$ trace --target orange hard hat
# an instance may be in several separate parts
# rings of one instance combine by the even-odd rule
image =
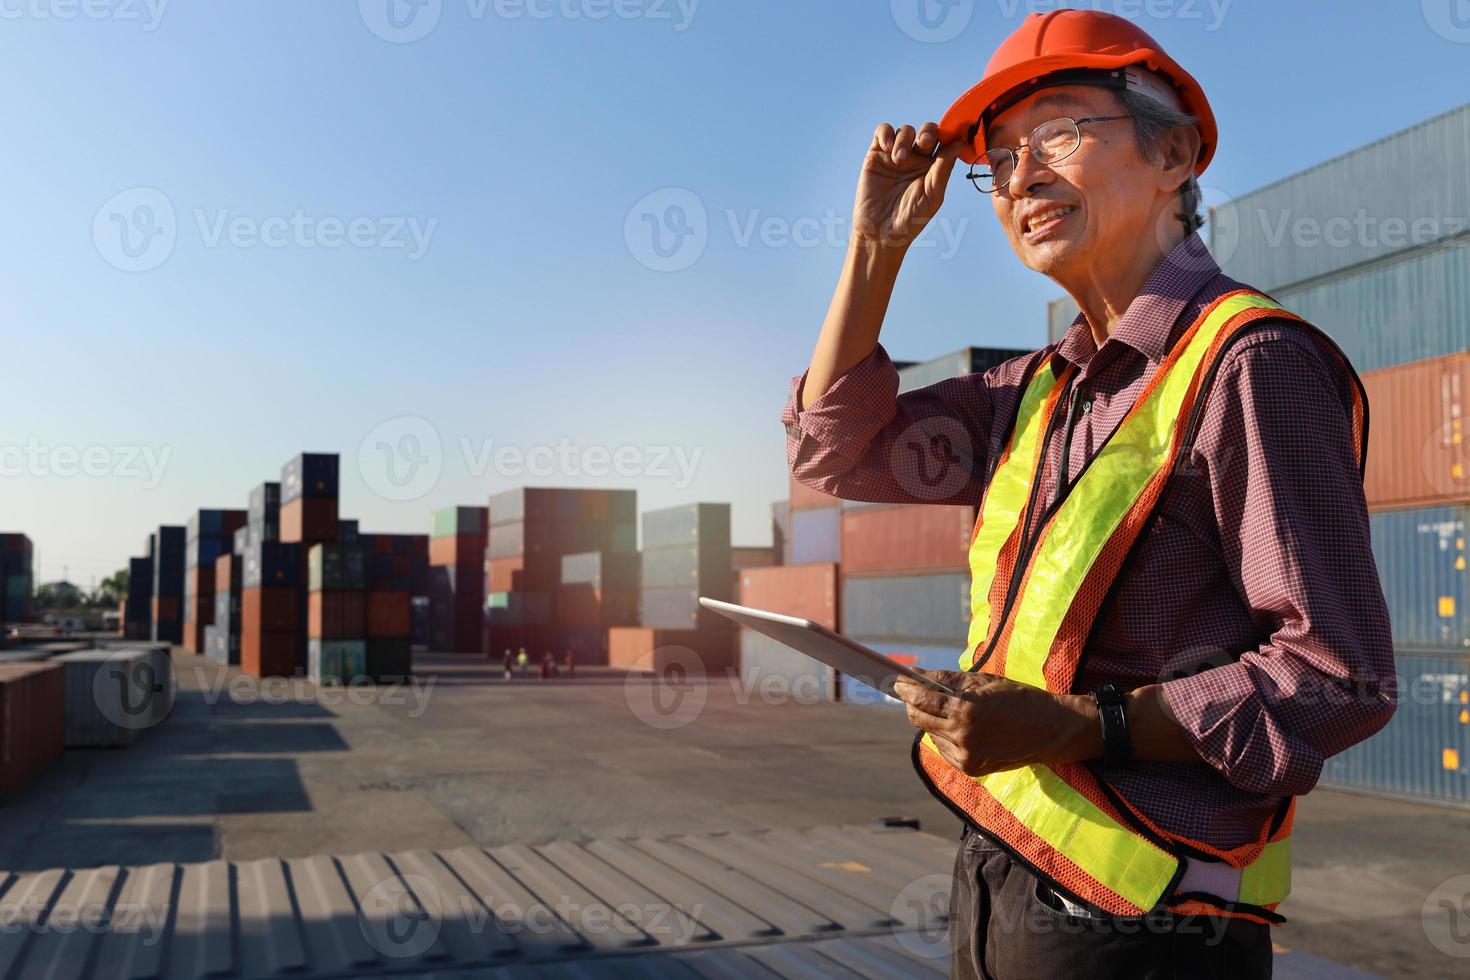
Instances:
[[[1201,86],[1144,31],[1123,17],[1096,10],[1061,9],[1027,16],[1020,27],[1002,42],[988,63],[982,79],[949,108],[940,123],[940,135],[945,143],[957,140],[967,143],[959,158],[972,164],[986,152],[985,129],[989,120],[1036,90],[1061,84],[1093,84],[1119,89],[1141,89],[1147,94],[1156,77],[1123,70],[1135,66],[1163,76],[1184,110],[1195,116],[1202,143],[1195,173],[1202,174],[1214,153],[1218,136],[1215,118]]]

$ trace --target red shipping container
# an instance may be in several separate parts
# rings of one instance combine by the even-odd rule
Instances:
[[[833,630],[839,630],[839,590],[838,565],[831,563],[810,564],[747,569],[741,572],[740,604],[774,612],[809,619]]]
[[[975,525],[975,508],[967,506],[904,505],[844,510],[841,516],[841,560],[843,574],[891,574],[909,572],[962,571],[968,567],[968,553]]]
[[[580,493],[580,516],[583,521],[590,522],[604,522],[611,519],[611,493],[604,489],[582,489]]]
[[[37,663],[0,664],[0,796],[10,795],[48,766],[62,751],[65,688],[65,676],[61,664]]]
[[[234,588],[233,578],[236,565],[240,560],[239,556],[227,554],[219,557],[215,563],[215,594],[229,592]]]
[[[519,590],[518,574],[524,569],[524,556],[520,555],[506,558],[490,559],[486,562],[487,573],[487,592],[506,592]]]
[[[338,540],[339,497],[302,497],[280,506],[279,519],[280,541],[288,543],[316,543]]]
[[[463,535],[447,536],[431,539],[429,546],[429,561],[432,566],[483,564],[485,555],[486,545],[485,535]]]
[[[1463,352],[1368,372],[1361,376],[1370,406],[1369,444],[1363,485],[1369,508],[1375,509],[1409,508],[1470,501],[1470,456],[1466,418],[1470,395],[1470,353]]]
[[[367,635],[371,638],[395,638],[412,637],[412,618],[411,593],[405,592],[374,591],[367,594]]]
[[[839,499],[809,488],[797,481],[792,475],[789,479],[789,504],[790,510],[812,509],[840,505]]]
[[[300,627],[300,590],[293,587],[272,586],[243,589],[241,595],[241,623],[242,637],[247,630],[258,633],[287,632],[294,634]]]
[[[205,565],[186,568],[185,595],[213,595],[215,588],[215,568],[213,563]]]
[[[176,596],[155,596],[152,600],[152,621],[157,622],[166,621],[175,622],[179,620],[181,608],[181,598]]]
[[[665,630],[642,627],[613,627],[608,630],[608,665],[617,667],[646,669],[662,674],[678,668],[685,676],[720,676],[735,666],[737,653],[730,630],[721,629],[707,633],[694,630]]]
[[[297,669],[298,638],[296,632],[261,632],[242,629],[241,644],[241,671],[253,677],[294,676]]]
[[[308,617],[307,634],[309,638],[322,639],[360,639],[366,637],[366,592],[353,591],[310,592],[308,598]]]
[[[604,621],[602,597],[598,589],[586,584],[561,585],[554,594],[553,619],[557,626],[573,628],[594,628],[607,625]]]

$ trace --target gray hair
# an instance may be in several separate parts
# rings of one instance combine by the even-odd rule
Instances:
[[[1137,143],[1140,154],[1146,159],[1154,159],[1161,153],[1164,139],[1169,132],[1178,127],[1197,125],[1198,119],[1193,115],[1170,107],[1152,98],[1127,90],[1115,93],[1124,111],[1131,116],[1135,125]],[[1202,201],[1202,190],[1193,172],[1181,186],[1178,193],[1180,210],[1175,216],[1183,223],[1186,236],[1198,230],[1205,222],[1200,213]]]

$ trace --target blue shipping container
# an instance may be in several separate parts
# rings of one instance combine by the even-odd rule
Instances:
[[[794,510],[790,514],[790,564],[828,563],[840,561],[841,527],[841,508],[836,506],[811,509]]]
[[[1410,654],[1397,657],[1398,708],[1384,729],[1365,741],[1325,761],[1320,781],[1325,786],[1353,789],[1397,797],[1456,803],[1470,803],[1470,656],[1425,656]]]
[[[1373,550],[1389,612],[1394,643],[1397,648],[1461,653],[1470,648],[1470,572],[1466,566],[1466,523],[1470,508],[1461,505],[1378,512],[1369,516]]]
[[[909,666],[922,669],[956,670],[962,646],[938,646],[903,644],[852,637],[858,642]],[[903,702],[887,696],[864,683],[842,674],[841,679],[842,701],[864,705],[879,705],[902,708]]]

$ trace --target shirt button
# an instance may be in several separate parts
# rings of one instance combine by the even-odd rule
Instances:
[[[1088,399],[1083,402],[1081,407],[1084,414],[1090,413],[1093,403],[1091,399]]]

